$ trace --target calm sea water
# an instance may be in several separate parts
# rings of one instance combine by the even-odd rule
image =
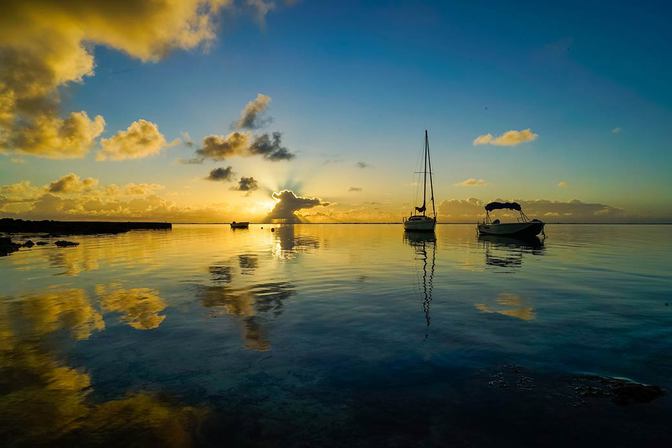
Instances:
[[[620,405],[599,394],[586,394],[580,379],[587,375],[624,378],[672,389],[672,226],[580,225],[549,225],[544,243],[478,238],[473,225],[441,225],[435,237],[404,237],[401,225],[301,225],[233,231],[226,226],[179,225],[171,231],[135,232],[114,236],[70,237],[79,247],[37,246],[0,258],[0,435],[3,446],[65,445],[262,446],[463,446],[670,445],[672,404],[670,393],[649,403]]]

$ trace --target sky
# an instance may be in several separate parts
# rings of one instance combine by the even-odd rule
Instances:
[[[0,216],[35,219],[162,220],[177,222],[224,222],[234,220],[316,222],[398,222],[419,204],[417,175],[425,128],[429,134],[437,208],[440,222],[473,222],[481,217],[484,204],[495,199],[521,201],[528,215],[550,222],[672,222],[672,84],[672,51],[671,6],[665,2],[525,2],[407,1],[157,0],[152,1],[8,0],[0,17]]]

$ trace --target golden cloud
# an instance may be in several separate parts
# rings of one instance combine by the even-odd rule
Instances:
[[[156,220],[196,222],[207,221],[220,221],[229,219],[228,210],[220,204],[216,207],[193,207],[180,205],[157,195],[156,191],[165,188],[161,185],[145,183],[130,183],[122,186],[114,184],[99,185],[97,179],[89,178],[82,179],[73,172],[43,186],[36,186],[27,181],[0,186],[0,216],[30,219],[99,220],[129,220],[133,221],[152,219]]]
[[[169,0],[154,2],[126,0],[99,2],[84,0],[61,1],[57,0],[6,0],[0,18],[0,151],[52,158],[83,157],[104,129],[105,121],[100,115],[90,120],[85,112],[74,112],[61,119],[59,112],[60,101],[59,88],[79,82],[94,74],[93,46],[102,45],[119,50],[143,61],[157,61],[174,49],[190,49],[212,41],[215,37],[214,17],[220,8],[230,2],[226,0]]]
[[[97,186],[99,180],[92,178],[88,178],[82,179],[77,175],[73,173],[70,173],[49,184],[48,191],[52,193],[73,193],[91,189]]]
[[[515,146],[519,144],[536,140],[539,136],[529,128],[524,130],[513,130],[507,131],[500,135],[495,137],[494,135],[490,133],[478,136],[473,142],[474,145],[483,145],[487,144],[499,146]]]
[[[457,186],[466,187],[477,186],[483,186],[488,185],[486,181],[482,179],[472,178],[468,178],[461,182],[454,184]]]
[[[176,144],[179,140],[168,143],[156,124],[146,120],[140,119],[130,124],[126,130],[117,132],[113,137],[101,140],[102,149],[97,153],[96,160],[122,160],[142,158],[158,154],[160,151],[168,146]]]

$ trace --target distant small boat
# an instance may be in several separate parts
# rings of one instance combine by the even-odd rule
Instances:
[[[485,206],[486,214],[485,220],[477,225],[478,231],[480,235],[514,236],[520,238],[535,236],[543,232],[545,223],[536,219],[530,220],[522,210],[520,204],[513,202],[491,202]],[[490,211],[504,209],[514,210],[519,212],[518,222],[512,223],[501,223],[499,219],[492,220],[490,216]]]
[[[249,222],[239,222],[233,221],[230,225],[232,229],[247,229],[249,226]]]
[[[424,170],[420,173],[424,175],[423,184],[423,201],[422,206],[414,208],[411,215],[404,222],[404,227],[405,231],[415,231],[434,232],[436,224],[436,212],[434,198],[431,162],[427,130],[425,130],[424,161]],[[432,205],[433,217],[426,215],[427,179],[429,173],[430,194],[431,194],[430,200]]]

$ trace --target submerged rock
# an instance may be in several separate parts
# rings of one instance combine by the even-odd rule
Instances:
[[[638,403],[648,403],[664,395],[666,391],[658,386],[638,383],[625,379],[595,376],[585,376],[581,377],[577,377],[575,381],[574,390],[582,397],[598,397],[609,398],[615,403],[621,405],[626,405]]]
[[[63,240],[59,240],[55,242],[55,245],[59,247],[67,247],[78,246],[79,244],[78,242],[74,242]]]

